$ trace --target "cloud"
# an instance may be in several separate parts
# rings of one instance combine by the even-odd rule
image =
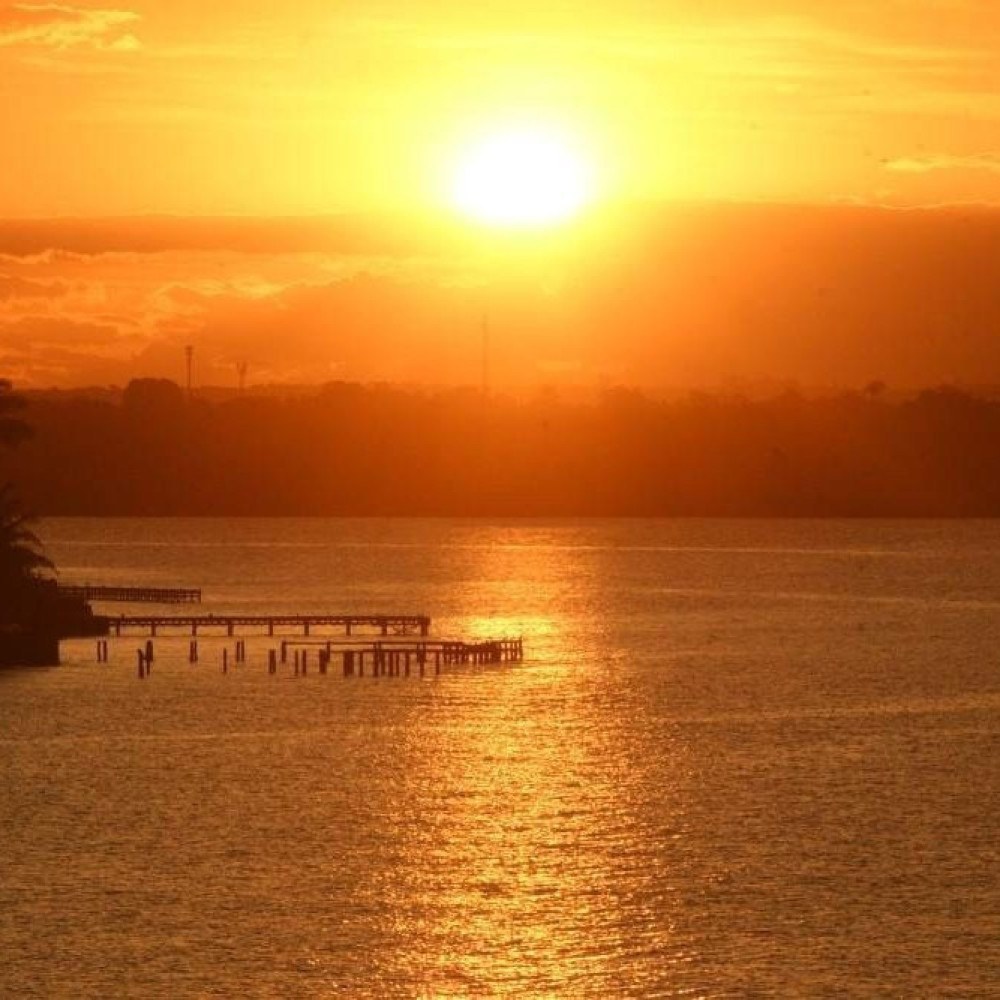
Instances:
[[[13,4],[0,7],[0,46],[33,46],[61,50],[79,47],[91,47],[104,51],[123,52],[134,51],[142,45],[125,27],[138,21],[140,17],[137,13],[122,10],[81,8],[57,4]]]
[[[979,171],[991,173],[1000,173],[1000,153],[968,156],[942,155],[923,157],[909,157],[897,158],[886,162],[885,169],[893,172],[923,174],[938,171]]]
[[[406,256],[434,251],[434,245],[442,242],[440,226],[431,238],[418,227],[373,213],[369,214],[277,218],[145,216],[141,217],[90,219],[0,219],[0,261],[15,258],[35,258],[50,251],[80,256],[116,253],[163,253],[171,251],[232,251],[244,254],[327,253],[362,255]]]
[[[115,326],[46,317],[24,316],[12,322],[0,322],[0,344],[9,350],[29,353],[41,347],[85,347],[89,349],[102,349],[117,345],[120,339]]]
[[[66,294],[67,288],[63,282],[39,282],[21,278],[15,275],[6,275],[0,274],[0,302],[4,302],[18,299],[53,299],[61,297]]]

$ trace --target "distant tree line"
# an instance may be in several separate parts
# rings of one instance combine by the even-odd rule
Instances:
[[[944,386],[893,400],[879,383],[830,398],[805,398],[792,392],[759,401],[732,395],[694,395],[682,401],[659,401],[630,390],[612,389],[586,404],[543,391],[530,400],[483,396],[474,390],[422,391],[332,382],[311,394],[283,397],[250,393],[224,401],[188,400],[175,383],[138,379],[117,398],[35,394],[27,411],[36,433],[9,460],[31,506],[43,515],[456,515],[517,516],[1000,516],[1000,402]]]

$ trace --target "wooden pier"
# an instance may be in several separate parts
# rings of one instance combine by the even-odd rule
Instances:
[[[300,663],[305,666],[307,649],[316,649],[320,671],[325,674],[331,661],[339,660],[344,677],[365,676],[366,663],[370,666],[372,676],[410,676],[412,667],[422,675],[430,665],[439,674],[443,665],[456,664],[471,664],[480,665],[523,662],[524,653],[523,638],[517,637],[470,642],[450,640],[351,640],[347,639],[313,640],[292,639],[282,641],[280,647],[280,662],[286,664],[292,652],[297,673]]]
[[[61,595],[89,602],[93,601],[102,602],[180,604],[201,603],[202,593],[199,589],[102,586],[80,585],[60,585],[58,589]]]
[[[161,633],[182,631],[193,636],[202,634],[231,636],[253,634],[273,636],[280,630],[292,629],[307,638],[317,629],[339,629],[349,638],[358,630],[372,629],[382,636],[428,635],[431,621],[428,616],[404,615],[254,615],[250,614],[230,615],[209,615],[164,616],[150,615],[113,616],[105,618],[109,634],[120,636],[127,634],[139,634],[155,636]]]
[[[211,614],[205,615],[123,615],[102,619],[108,634],[120,637],[140,635],[148,638],[136,651],[139,679],[149,678],[154,660],[154,637],[160,635],[167,641],[189,634],[188,662],[193,665],[199,663],[199,633],[206,639],[236,637],[232,665],[247,663],[247,636],[279,637],[277,645],[268,644],[267,655],[268,674],[277,675],[280,664],[294,663],[294,676],[306,676],[312,664],[325,676],[333,664],[340,668],[344,677],[375,677],[424,676],[430,669],[437,676],[445,666],[456,664],[484,665],[522,662],[524,658],[524,639],[507,637],[466,641],[428,638],[432,619],[423,615],[296,615]],[[109,663],[108,639],[98,639],[96,650],[98,663]],[[229,673],[230,651],[228,644],[221,650],[223,675]],[[335,628],[341,634],[329,634]]]

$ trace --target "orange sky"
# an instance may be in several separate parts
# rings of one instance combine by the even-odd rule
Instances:
[[[433,204],[456,143],[471,131],[525,115],[566,124],[581,134],[605,167],[609,198],[857,199],[917,203],[1000,199],[1000,91],[996,88],[1000,41],[1000,6],[992,0],[715,0],[592,0],[586,4],[527,0],[502,3],[293,0],[282,5],[266,0],[137,0],[121,4],[0,4],[0,112],[5,140],[0,215],[175,213],[293,214]]]
[[[995,330],[1000,230],[1000,5],[993,0],[659,0],[477,4],[244,0],[124,0],[122,4],[0,4],[0,221],[0,243],[0,372],[30,385],[120,382],[139,373],[180,377],[183,343],[197,344],[203,379],[231,383],[236,360],[248,360],[260,379],[315,381],[333,377],[476,382],[479,365],[475,328],[484,309],[497,316],[497,370],[512,380],[705,384],[772,378],[807,382],[1000,380],[984,330]],[[517,122],[550,123],[574,135],[595,162],[603,206],[557,236],[517,241],[445,231],[447,177],[468,138]],[[799,216],[747,217],[737,205],[805,204]],[[658,204],[730,203],[730,212],[679,217]],[[237,232],[212,219],[232,214],[258,221]],[[35,222],[52,216],[118,220],[92,224]],[[190,221],[120,221],[150,213],[191,217]]]

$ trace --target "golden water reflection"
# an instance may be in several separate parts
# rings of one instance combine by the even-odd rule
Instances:
[[[397,933],[419,933],[426,950],[402,953],[399,979],[422,981],[425,996],[533,995],[625,996],[631,988],[648,988],[650,972],[683,960],[685,944],[673,937],[670,908],[675,905],[670,876],[649,846],[658,837],[664,806],[675,800],[674,836],[681,837],[685,770],[682,747],[660,746],[656,774],[670,776],[653,822],[648,806],[651,754],[632,723],[636,694],[616,674],[615,657],[591,649],[585,669],[580,661],[586,645],[570,615],[527,613],[487,614],[463,620],[466,633],[477,637],[530,636],[526,663],[497,677],[474,672],[444,680],[440,706],[447,721],[429,724],[415,740],[424,744],[408,777],[425,805],[397,862],[401,896],[426,902],[409,926],[403,921]],[[565,590],[571,580],[573,611],[600,599],[586,590],[604,577],[593,552],[531,553],[531,599],[521,606],[571,610],[551,590]],[[594,670],[594,659],[609,666]]]

